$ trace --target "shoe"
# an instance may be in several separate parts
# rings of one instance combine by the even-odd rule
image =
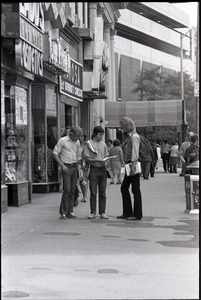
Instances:
[[[83,199],[80,201],[86,203],[88,201],[85,199]]]
[[[126,219],[127,217],[122,214],[122,215],[116,217],[119,219]]]
[[[121,181],[118,181],[117,184],[121,184]]]
[[[78,200],[77,198],[74,202],[74,207],[77,207],[78,205]]]
[[[114,184],[113,180],[112,182],[111,180],[110,184]]]
[[[67,218],[65,214],[62,214],[60,217],[60,219],[66,219]]]
[[[179,176],[183,176],[182,177],[186,175],[182,173],[180,173]]]
[[[108,219],[109,217],[104,213],[100,215],[100,218],[103,219]]]
[[[96,217],[96,215],[92,213],[88,216],[88,219],[95,219]]]
[[[75,213],[70,213],[66,216],[69,218],[75,218],[77,217],[73,214]]]
[[[133,221],[137,220],[141,220],[141,218],[139,218],[131,216],[132,217],[125,218],[128,220],[133,220]]]

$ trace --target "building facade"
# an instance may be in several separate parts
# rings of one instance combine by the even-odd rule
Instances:
[[[141,92],[133,92],[137,85],[135,82],[136,77],[142,77],[146,70],[152,70],[157,69],[158,77],[163,78],[169,74],[173,75],[177,72],[181,72],[181,63],[184,62],[183,65],[189,64],[189,55],[193,40],[191,36],[192,31],[189,30],[189,16],[178,8],[167,2],[130,2],[125,10],[120,10],[121,16],[115,26],[116,33],[115,38],[115,100],[112,102],[106,99],[106,115],[105,115],[108,138],[114,139],[117,134],[121,139],[121,132],[119,129],[119,120],[122,116],[127,115],[134,119],[139,133],[143,133],[148,139],[161,141],[165,138],[174,138],[181,142],[183,128],[186,122],[184,103],[182,92],[175,98],[165,101],[162,96],[158,98],[146,100],[145,95]],[[164,126],[169,127],[168,131],[163,131]],[[182,28],[187,35],[181,35]]]
[[[119,9],[124,9],[128,3],[68,2],[66,3],[1,3],[1,10],[1,126],[1,151],[2,155],[1,164],[1,186],[2,212],[6,211],[8,206],[19,206],[31,202],[33,192],[39,193],[57,191],[60,184],[60,175],[56,164],[52,157],[52,151],[57,141],[61,136],[65,127],[79,125],[89,138],[95,124],[99,124],[105,113],[104,101],[111,94],[111,72],[109,68],[109,62],[111,58],[110,40],[113,39],[115,22],[120,18]]]

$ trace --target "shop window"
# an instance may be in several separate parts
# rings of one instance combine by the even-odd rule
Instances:
[[[6,86],[5,91],[5,182],[8,183],[24,181],[27,181],[28,177],[28,134],[27,111],[27,93],[25,89],[15,86]]]
[[[57,115],[56,100],[55,85],[42,85],[33,85],[32,88],[32,133],[33,137],[32,150],[32,167],[33,175],[32,173],[33,183],[43,183],[54,182],[58,180],[58,168],[56,162],[54,161],[52,151],[57,142]]]

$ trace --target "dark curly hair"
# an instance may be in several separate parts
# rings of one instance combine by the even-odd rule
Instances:
[[[120,140],[119,139],[115,139],[113,142],[113,146],[119,146],[120,144]]]

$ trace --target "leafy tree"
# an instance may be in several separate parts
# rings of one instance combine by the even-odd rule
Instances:
[[[162,100],[181,99],[181,76],[180,72],[174,72],[170,73],[164,72],[160,66],[153,68],[150,70],[145,69],[142,73],[137,76],[136,77],[134,82],[136,86],[131,92],[136,93],[139,95],[139,101]],[[194,89],[194,85],[190,75],[184,72],[183,76],[184,78],[184,96],[186,108],[186,117],[190,130],[195,131],[195,108]]]

